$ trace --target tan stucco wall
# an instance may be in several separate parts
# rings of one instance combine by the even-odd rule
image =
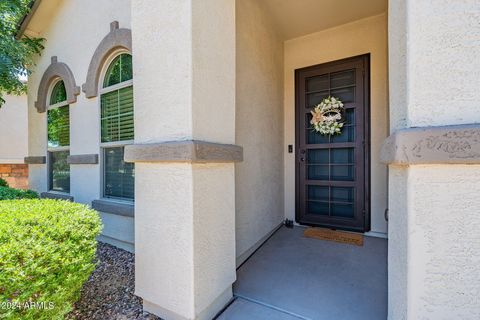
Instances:
[[[4,105],[0,108],[0,164],[15,163],[23,163],[24,158],[28,153],[28,144],[27,139],[28,127],[27,104],[27,96],[25,95],[18,96],[10,95],[4,95],[3,98],[5,101]]]
[[[236,2],[237,51],[236,64],[236,143],[244,147],[244,161],[236,165],[236,246],[237,256],[242,260],[250,248],[282,222],[284,218],[283,207],[283,96],[283,45],[277,34],[269,15],[257,0],[246,0]]]
[[[363,54],[370,53],[371,63],[371,227],[372,235],[384,236],[387,232],[387,224],[384,218],[384,213],[387,206],[387,170],[385,165],[380,163],[380,145],[387,136],[388,123],[387,116],[388,111],[387,92],[387,22],[386,13],[377,16],[371,17],[294,39],[285,42],[284,73],[285,94],[284,98],[285,122],[285,145],[291,144],[295,146],[295,108],[294,73],[296,69]],[[295,220],[295,153],[287,153],[286,147],[284,150],[285,164],[285,215],[288,219]]]
[[[409,232],[408,242],[409,246],[407,256],[409,277],[407,283],[409,319],[479,319],[480,309],[478,293],[480,282],[478,264],[480,256],[480,244],[478,231],[480,227],[479,211],[480,207],[480,165],[418,165],[410,167],[407,171],[408,195],[407,201],[409,210],[407,223]]]
[[[233,163],[204,164],[167,162],[137,162],[135,176],[136,197],[135,204],[136,294],[143,298],[145,309],[154,312],[164,319],[211,319],[232,297],[231,285],[235,280],[235,171]],[[235,0],[204,0],[178,1],[134,0],[132,4],[132,37],[134,74],[135,144],[191,139],[230,144],[235,142]]]
[[[424,126],[433,126],[447,124],[458,124],[478,122],[479,116],[478,109],[480,94],[479,87],[480,61],[479,57],[480,49],[478,42],[480,35],[480,7],[478,1],[463,0],[453,3],[446,0],[434,1],[435,8],[430,1],[414,1],[408,5],[408,28],[407,41],[409,54],[415,56],[415,60],[407,60],[407,79],[409,86],[407,92],[408,111],[407,126],[411,127]],[[432,15],[432,9],[437,10],[441,11]],[[416,20],[422,23],[411,23]],[[451,111],[454,104],[455,110]]]
[[[479,229],[480,225],[480,165],[467,165],[424,164],[418,165],[391,166],[389,172],[389,260],[389,319],[480,319],[479,291],[480,285],[479,269],[480,253]],[[389,0],[389,10],[390,119],[392,131],[411,128],[476,123],[480,123],[480,91],[478,85],[480,47],[477,40],[480,36],[480,13],[478,4],[474,1],[437,1],[419,0],[415,1]],[[474,135],[454,134],[448,135],[446,142],[442,141],[437,151],[463,149],[474,151]]]

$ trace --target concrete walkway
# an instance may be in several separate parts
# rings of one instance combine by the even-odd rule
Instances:
[[[362,247],[302,237],[304,228],[298,227],[290,229],[282,227],[245,263],[237,271],[237,281],[234,285],[234,293],[237,299],[217,318],[221,320],[266,319],[295,320],[301,319],[324,320],[385,320],[387,316],[387,239],[366,237]]]

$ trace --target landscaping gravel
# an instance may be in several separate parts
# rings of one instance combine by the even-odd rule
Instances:
[[[97,250],[97,267],[86,284],[83,287],[80,300],[75,304],[74,309],[67,317],[67,319],[90,320],[124,320],[137,319],[154,320],[159,318],[142,310],[142,299],[134,295],[134,254],[107,244],[99,242]]]

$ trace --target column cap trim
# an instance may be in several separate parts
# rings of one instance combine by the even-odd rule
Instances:
[[[126,162],[180,162],[203,163],[220,163],[239,162],[243,161],[243,147],[229,144],[221,144],[209,142],[193,140],[175,141],[156,143],[126,145],[124,158]]]
[[[45,164],[46,162],[46,156],[28,156],[24,158],[24,163],[27,164]]]
[[[382,146],[380,158],[383,163],[395,165],[434,164],[480,164],[480,124],[467,124],[463,125],[454,125],[403,129],[394,133],[385,140]]]

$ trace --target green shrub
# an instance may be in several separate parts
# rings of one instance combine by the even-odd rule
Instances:
[[[0,187],[8,187],[8,185],[7,181],[1,178],[0,179]]]
[[[88,279],[95,266],[94,259],[96,251],[96,238],[101,230],[101,223],[97,212],[81,204],[57,200],[24,199],[0,201],[0,303],[8,302],[21,308],[0,308],[0,319],[27,320],[32,319],[63,319],[65,314],[71,311],[73,304],[79,297],[82,286]],[[37,308],[26,308],[35,302]]]
[[[24,190],[11,188],[0,186],[0,200],[4,200],[25,199],[32,199],[39,198],[39,194],[34,191],[30,190]]]

